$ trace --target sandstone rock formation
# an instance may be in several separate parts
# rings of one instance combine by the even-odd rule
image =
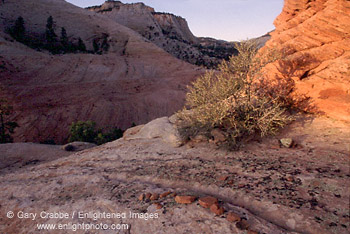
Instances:
[[[157,12],[152,8],[142,3],[124,4],[119,1],[107,1],[100,6],[88,7],[88,9],[108,17],[121,24],[136,31],[144,37],[166,51],[178,58],[196,65],[203,65],[212,68],[217,66],[222,59],[228,59],[228,57],[235,53],[234,43],[208,38],[198,38],[193,35],[188,26],[187,22],[184,18],[168,13],[163,13]]]
[[[108,17],[121,24],[136,31],[144,37],[166,51],[178,58],[193,64],[199,65],[203,65],[209,68],[215,68],[223,59],[227,59],[237,52],[233,42],[228,42],[211,38],[201,37],[195,37],[189,29],[187,22],[184,18],[168,13],[163,13],[157,12],[151,7],[147,6],[143,3],[125,4],[119,1],[107,1],[99,6],[88,7],[88,9]],[[255,39],[260,46],[264,45],[270,37],[269,33],[259,38]]]
[[[62,143],[67,139],[69,126],[73,121],[83,120],[94,120],[99,127],[114,126],[124,129],[130,127],[132,123],[141,124],[162,116],[170,115],[182,107],[187,84],[205,71],[175,58],[144,38],[134,31],[119,24],[105,16],[79,8],[60,0],[37,0],[33,1],[23,0],[7,0],[0,8],[0,60],[2,65],[0,69],[0,85],[4,86],[13,105],[15,110],[14,118],[20,126],[14,136],[16,141],[27,141],[40,142],[49,139],[54,139],[56,143]],[[46,19],[52,14],[55,24],[57,35],[61,27],[65,27],[70,40],[77,40],[80,36],[86,45],[87,49],[92,49],[94,40],[106,34],[109,47],[108,52],[101,55],[95,54],[74,54],[52,55],[45,50],[37,51],[13,40],[6,31],[20,15],[24,18],[27,33],[31,35],[43,35],[45,31]]]
[[[11,144],[0,144],[0,169],[2,173],[7,172],[11,172],[16,171],[20,168],[23,168],[43,163],[48,162],[71,155],[73,152],[68,152],[61,149],[60,146],[55,145],[51,145],[28,143],[13,143]]]
[[[350,17],[350,1],[340,0],[286,0],[282,13],[276,19],[274,23],[276,27],[275,31],[271,33],[272,39],[266,43],[266,47],[276,47],[281,49],[290,47],[294,50],[289,57],[296,65],[302,60],[311,57],[312,61],[304,66],[298,67],[300,70],[295,76],[298,92],[306,94],[312,98],[319,111],[323,112],[332,118],[350,121]]]

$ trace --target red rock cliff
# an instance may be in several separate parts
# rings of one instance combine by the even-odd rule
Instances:
[[[285,0],[283,11],[276,19],[274,23],[276,28],[266,46],[269,48],[276,48],[284,49],[289,47],[293,47],[295,51],[288,57],[296,61],[307,54],[311,56],[314,60],[304,66],[300,67],[301,70],[295,74],[296,85],[299,93],[305,93],[311,97],[318,110],[333,118],[341,120],[350,121],[350,0]]]

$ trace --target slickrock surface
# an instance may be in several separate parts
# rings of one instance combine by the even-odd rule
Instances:
[[[30,165],[11,172],[0,170],[0,213],[5,214],[9,211],[42,212],[40,211],[55,212],[126,212],[158,214],[158,218],[154,218],[146,220],[134,218],[94,220],[90,218],[60,219],[43,219],[35,220],[14,218],[9,219],[2,215],[0,222],[0,233],[36,233],[36,223],[100,223],[120,223],[129,224],[131,228],[123,233],[245,233],[249,230],[267,234],[284,233],[293,233],[344,234],[350,232],[349,213],[349,163],[349,141],[350,127],[341,122],[323,118],[300,121],[293,124],[280,135],[258,142],[251,142],[239,152],[229,152],[219,148],[214,144],[198,143],[194,149],[185,146],[174,148],[160,138],[148,139],[120,140],[80,152],[67,157],[38,165]],[[223,215],[217,216],[209,210],[200,206],[198,200],[191,204],[177,204],[173,196],[160,197],[154,202],[150,200],[152,194],[161,194],[175,191],[180,196],[188,195],[198,197],[212,196],[220,200],[220,205],[225,211]],[[296,139],[297,146],[293,148],[275,148],[273,143],[284,137]],[[217,180],[223,175],[229,175],[227,180]],[[233,219],[231,212],[235,214],[242,220]],[[114,233],[111,229],[102,233]],[[86,233],[79,229],[77,233]],[[62,233],[57,230],[51,233]]]
[[[350,121],[350,17],[350,1],[342,0],[285,0],[283,11],[276,19],[274,23],[276,27],[275,31],[271,33],[272,38],[267,42],[266,46],[272,48],[276,47],[281,49],[291,47],[296,51],[290,57],[297,67],[302,69],[298,73],[294,75],[297,82],[298,91],[312,97],[319,110],[324,113],[333,118]],[[311,56],[310,63],[302,67],[298,66],[298,61],[305,59],[308,63],[308,59],[307,55]]]
[[[15,110],[14,118],[20,126],[16,131],[14,136],[16,141],[40,142],[49,139],[54,139],[56,143],[64,143],[68,136],[69,127],[73,121],[83,120],[94,120],[99,127],[114,126],[125,129],[130,127],[132,123],[141,124],[156,118],[172,114],[183,106],[187,84],[201,74],[203,70],[175,58],[158,47],[149,42],[137,33],[100,14],[76,7],[64,1],[58,0],[7,0],[0,6],[0,85],[4,86],[13,105]],[[24,17],[26,31],[31,34],[45,33],[46,20],[52,14],[56,27],[56,34],[60,34],[61,27],[65,27],[69,38],[74,41],[80,36],[88,49],[92,49],[93,40],[107,33],[110,47],[108,53],[103,55],[91,54],[75,54],[51,55],[44,51],[39,52],[13,40],[9,35],[4,33],[7,28],[13,25],[18,16]]]
[[[3,172],[10,172],[15,171],[20,168],[23,168],[45,162],[51,161],[71,155],[74,152],[70,152],[63,150],[60,146],[54,145],[49,145],[29,143],[14,143],[10,144],[0,144],[0,170]]]

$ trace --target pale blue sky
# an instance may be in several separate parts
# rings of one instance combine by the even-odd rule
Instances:
[[[141,1],[129,0],[120,0],[124,3],[128,3],[143,2],[147,5],[152,7],[159,12],[168,12],[182,17],[186,19],[192,32],[197,36],[203,36],[232,41],[242,40],[260,36],[274,29],[273,23],[274,19],[278,16],[282,9],[283,5],[283,0],[200,0],[145,0]],[[78,6],[83,7],[103,4],[104,0],[65,0]]]

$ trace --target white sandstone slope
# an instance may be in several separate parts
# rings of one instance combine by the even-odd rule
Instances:
[[[68,127],[73,121],[82,120],[92,120],[98,123],[98,127],[113,126],[124,128],[130,127],[133,122],[140,124],[155,118],[171,114],[182,107],[187,84],[204,72],[196,67],[175,58],[148,41],[132,30],[115,22],[107,17],[75,6],[60,0],[7,0],[0,8],[0,22],[1,28],[0,41],[1,45],[0,49],[1,63],[5,65],[0,70],[1,78],[0,82],[6,89],[16,112],[13,116],[20,126],[16,131],[15,141],[43,141],[49,138],[62,143],[68,136]],[[91,50],[93,40],[107,33],[109,48],[108,52],[102,55],[92,54],[75,54],[51,55],[46,51],[38,52],[12,40],[10,36],[4,32],[21,15],[24,19],[27,33],[31,35],[44,34],[46,21],[50,15],[54,18],[56,35],[60,35],[60,28],[65,27],[70,40],[75,41],[80,37],[85,43],[87,48]]]

